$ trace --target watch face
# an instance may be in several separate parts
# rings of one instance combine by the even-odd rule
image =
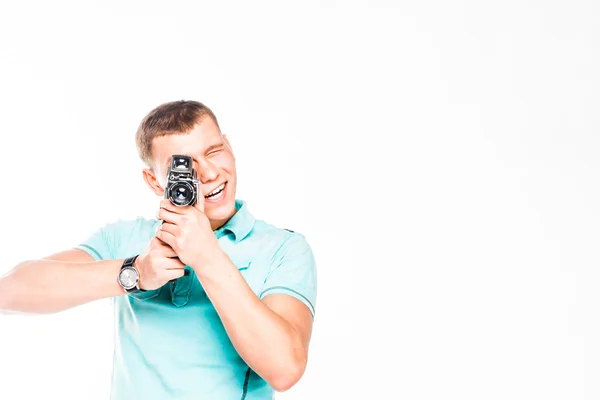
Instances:
[[[130,289],[136,286],[138,278],[138,276],[137,271],[132,268],[123,268],[121,272],[120,271],[119,279],[122,286],[127,289]]]

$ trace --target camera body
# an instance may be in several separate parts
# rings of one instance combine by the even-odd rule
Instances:
[[[195,205],[198,200],[199,191],[198,186],[199,182],[196,171],[193,167],[193,160],[190,156],[182,155],[172,155],[167,175],[167,179],[164,197],[172,202],[176,206],[182,206]]]

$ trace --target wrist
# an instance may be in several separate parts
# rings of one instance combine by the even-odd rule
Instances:
[[[205,275],[210,274],[210,272],[215,270],[218,266],[223,264],[226,259],[228,259],[226,253],[218,246],[208,255],[204,254],[201,261],[190,266],[194,271],[196,275],[200,278]]]
[[[141,276],[137,267],[136,268],[136,263],[138,255],[126,258],[123,262],[117,278],[118,283],[122,286],[123,290],[127,293],[133,293],[139,291],[146,291],[140,287]]]
[[[140,260],[140,256],[137,256],[133,263],[133,268],[137,271],[138,275],[138,286],[140,289],[140,290],[144,291],[143,278],[141,273],[140,270],[139,264]]]

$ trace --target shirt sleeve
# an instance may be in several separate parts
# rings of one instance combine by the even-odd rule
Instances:
[[[261,299],[271,294],[284,294],[292,296],[305,304],[309,309],[314,318],[315,313],[317,290],[317,276],[315,259],[311,248],[304,236],[298,233],[293,233],[291,237],[287,239],[275,255],[274,260],[274,265],[267,277],[260,297]]]
[[[114,250],[115,236],[118,224],[116,222],[107,224],[94,232],[90,235],[82,242],[74,247],[84,251],[91,255],[96,261],[112,259],[114,258]]]

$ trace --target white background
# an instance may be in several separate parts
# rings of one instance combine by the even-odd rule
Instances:
[[[194,98],[211,106],[232,143],[238,161],[239,197],[245,199],[256,217],[304,233],[313,247],[320,268],[317,313],[308,369],[300,383],[277,399],[600,399],[599,241],[600,237],[600,93],[600,8],[597,1],[436,1],[388,2],[327,1],[279,2],[120,2],[4,2],[0,9],[0,148],[3,274],[22,261],[70,248],[106,222],[138,215],[153,217],[159,200],[144,185],[134,143],[136,126],[149,110],[166,101]],[[108,399],[112,357],[112,310],[108,300],[88,304],[52,316],[0,316],[0,399]]]

